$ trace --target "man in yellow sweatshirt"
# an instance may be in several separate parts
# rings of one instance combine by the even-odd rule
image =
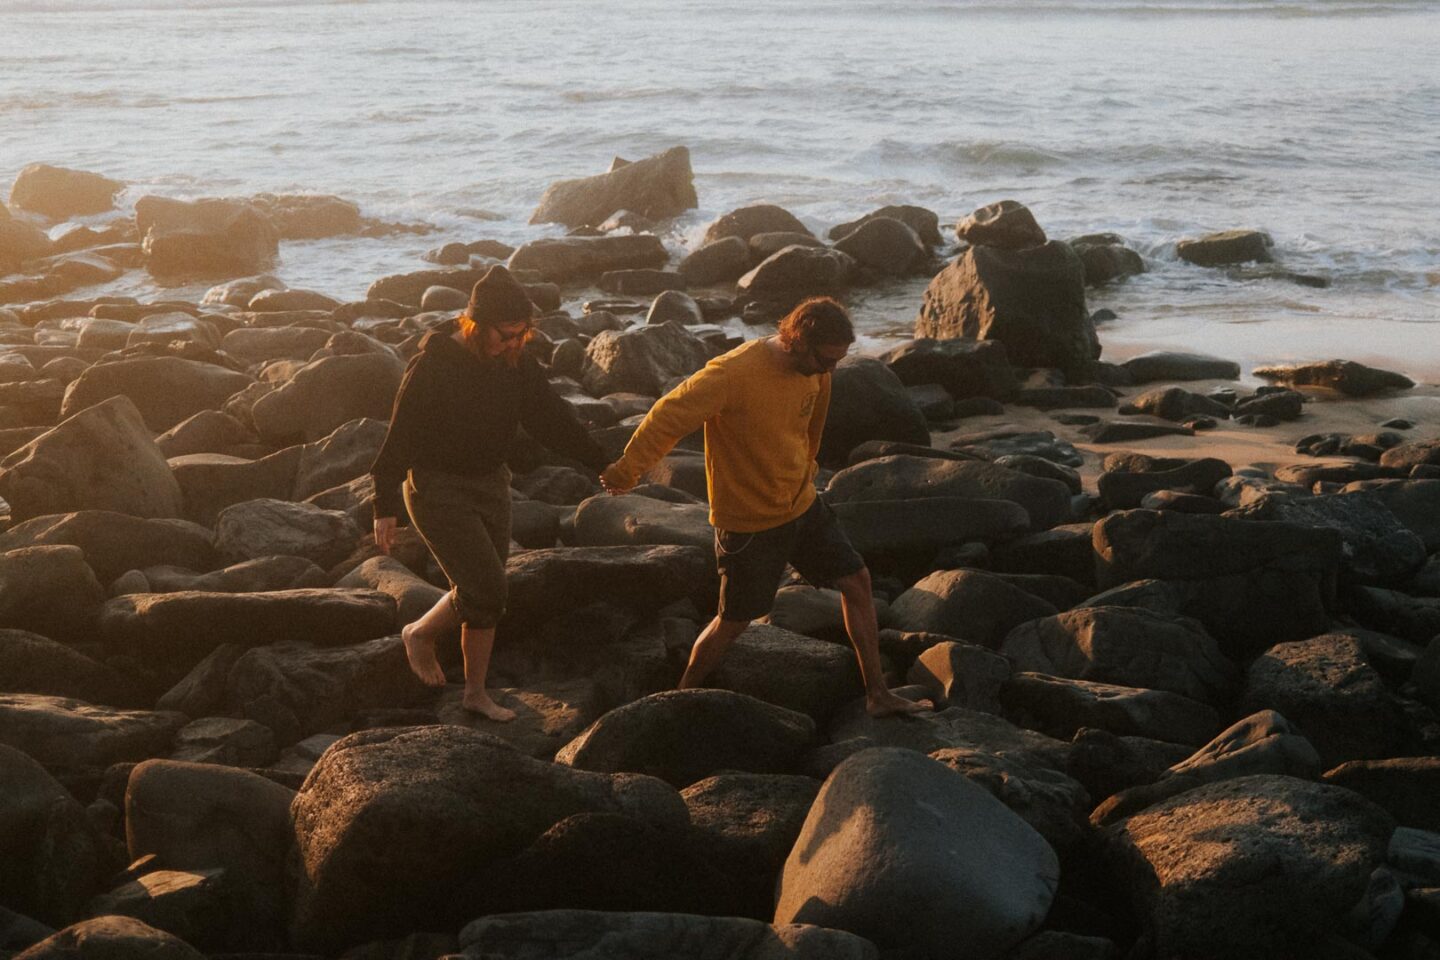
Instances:
[[[859,662],[869,712],[876,716],[923,711],[932,705],[901,698],[886,687],[878,651],[878,629],[869,573],[830,509],[815,493],[816,460],[830,400],[831,374],[856,338],[848,314],[838,302],[824,297],[805,300],[781,321],[777,336],[749,342],[715,359],[654,405],[618,460],[601,474],[602,483],[611,494],[625,493],[681,439],[703,425],[710,514],[721,581],[719,611],[696,639],[680,689],[699,687],[751,621],[770,612],[786,563],[816,586],[833,586],[841,592],[844,621]]]

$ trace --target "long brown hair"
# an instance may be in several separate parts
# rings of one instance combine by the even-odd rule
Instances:
[[[856,339],[852,322],[846,309],[834,298],[821,296],[808,298],[799,304],[778,323],[778,335],[780,343],[788,350],[820,344],[852,344]]]

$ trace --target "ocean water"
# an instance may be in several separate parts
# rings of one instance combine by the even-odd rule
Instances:
[[[690,148],[700,204],[665,237],[677,254],[693,247],[709,219],[747,202],[778,202],[819,232],[885,203],[921,203],[949,222],[1003,197],[1024,201],[1053,237],[1114,230],[1145,256],[1150,273],[1090,295],[1120,316],[1099,329],[1107,359],[1160,347],[1200,350],[1254,363],[1338,356],[1374,362],[1440,383],[1440,3],[1349,0],[771,0],[593,0],[352,0],[302,3],[264,0],[0,0],[0,185],[35,160],[101,172],[130,183],[124,203],[150,192],[180,198],[272,192],[332,193],[357,201],[368,216],[435,225],[432,236],[285,242],[276,272],[289,284],[355,300],[377,276],[425,267],[418,254],[445,241],[490,237],[514,244],[562,230],[526,223],[545,185],[683,144]],[[1329,277],[1332,286],[1316,290],[1280,280],[1242,280],[1175,260],[1177,239],[1238,226],[1268,230],[1286,269]],[[925,284],[917,280],[855,293],[850,302],[871,346],[908,333]],[[199,296],[203,286],[162,291],[138,272],[99,292]]]

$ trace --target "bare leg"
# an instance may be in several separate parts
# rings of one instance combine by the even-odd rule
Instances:
[[[865,690],[867,713],[876,717],[904,713],[918,713],[933,709],[933,704],[927,700],[915,702],[907,700],[894,693],[887,687],[880,663],[878,644],[878,626],[868,569],[863,568],[856,573],[835,582],[842,595],[842,612],[847,633],[855,650]]]
[[[516,715],[514,711],[501,706],[491,698],[485,686],[495,635],[495,627],[476,628],[462,624],[461,646],[464,658],[465,689],[461,705],[467,710],[479,713],[493,720],[503,722],[513,720]]]
[[[678,684],[678,689],[692,689],[700,686],[719,663],[732,642],[749,626],[749,621],[722,620],[717,615],[702,631],[695,641],[687,667]]]
[[[445,685],[444,673],[436,657],[435,646],[437,638],[458,624],[458,616],[455,611],[450,593],[445,593],[428,611],[415,621],[402,627],[401,634],[409,664],[412,670],[426,685],[436,687]]]

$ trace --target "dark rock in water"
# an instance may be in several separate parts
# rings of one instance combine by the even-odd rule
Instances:
[[[1128,370],[1135,383],[1148,383],[1155,380],[1240,380],[1240,364],[1218,357],[1209,357],[1204,354],[1175,353],[1166,349],[1130,358],[1120,365]]]
[[[959,941],[980,956],[998,956],[1039,927],[1051,904],[1060,877],[1055,853],[1036,831],[984,789],[933,760],[902,749],[863,750],[838,766],[822,788],[782,874],[776,897],[775,921],[809,923],[847,930],[868,938],[883,949],[907,951],[918,957],[950,956]],[[959,846],[942,839],[958,835],[971,838]]]
[[[632,236],[573,237],[536,240],[522,246],[509,258],[508,265],[512,271],[533,271],[543,280],[563,284],[597,279],[606,272],[637,269],[659,269],[668,261],[668,254],[659,238],[645,234]]]
[[[1013,397],[1017,388],[1016,379],[1003,343],[997,340],[975,340],[964,338],[934,339],[925,337],[894,347],[881,356],[905,385],[940,384],[956,399],[980,397],[1008,400]]]
[[[669,382],[676,377],[686,377],[700,369],[710,358],[709,350],[702,341],[681,324],[671,322],[637,327],[622,331],[606,330],[597,334],[587,347],[583,385],[594,397],[619,392],[643,394],[654,397],[660,396]]]
[[[929,445],[930,436],[924,417],[896,375],[882,362],[873,358],[857,356],[845,358],[832,374],[830,406],[818,456],[821,463],[829,465],[844,464],[851,450],[861,442],[875,440]]]
[[[1084,266],[1087,286],[1102,286],[1115,280],[1145,273],[1144,261],[1137,252],[1125,246],[1120,238],[1112,234],[1082,236],[1068,241],[1079,256]]]
[[[1414,381],[1401,374],[1371,367],[1353,361],[1330,360],[1290,365],[1282,365],[1254,368],[1254,375],[1263,379],[1293,386],[1320,386],[1336,390],[1346,395],[1364,397],[1395,390],[1405,390],[1415,387]]]
[[[1192,436],[1194,431],[1189,427],[1156,420],[1111,420],[1080,427],[1079,432],[1095,443],[1131,442],[1163,436]]]
[[[0,495],[10,504],[12,521],[18,522],[44,515],[91,509],[108,510],[146,518],[179,517],[183,512],[179,487],[134,403],[124,396],[116,396],[82,410],[0,461]]]
[[[1354,791],[1391,814],[1400,825],[1433,832],[1440,831],[1440,784],[1440,758],[1417,756],[1374,760],[1357,760],[1344,763],[1324,773],[1324,782]]]
[[[226,941],[210,947],[272,949],[283,943],[285,860],[292,838],[288,811],[296,793],[263,777],[243,770],[165,760],[151,760],[137,766],[131,773],[126,794],[126,820],[131,860],[153,855],[170,870],[197,871],[221,867],[232,910],[244,922],[223,931]]]
[[[123,183],[97,174],[37,163],[22,168],[10,190],[9,202],[18,208],[43,215],[54,220],[105,213],[114,209],[114,195],[125,188]]]
[[[649,778],[587,774],[525,757],[492,737],[453,726],[379,729],[350,735],[330,748],[312,771],[293,807],[299,869],[292,930],[297,946],[334,953],[346,945],[420,929],[447,928],[459,920],[488,912],[485,905],[459,896],[476,870],[521,851],[559,820],[580,812],[620,812],[660,826],[678,826],[686,820],[683,803],[673,790]],[[377,855],[384,858],[389,868],[377,872],[370,867]]]
[[[1145,496],[1156,491],[1171,490],[1211,497],[1217,484],[1233,474],[1229,464],[1216,458],[1200,458],[1167,470],[1125,471],[1105,471],[1097,480],[1098,493],[1109,509],[1128,509],[1137,507]]]
[[[1078,680],[1164,690],[1211,704],[1224,704],[1238,686],[1238,673],[1199,623],[1187,618],[1167,616],[1136,608],[1106,607],[1074,610],[1020,624],[1007,635],[999,652],[1010,660],[1016,670]]]
[[[1108,835],[1109,857],[1120,871],[1158,956],[1223,959],[1241,956],[1313,956],[1312,946],[1327,936],[1344,932],[1349,911],[1365,895],[1373,870],[1383,864],[1394,821],[1383,811],[1349,791],[1283,776],[1261,775],[1228,780],[1191,790],[1114,827]]]
[[[1376,759],[1413,753],[1421,747],[1418,738],[1377,672],[1369,664],[1356,638],[1342,634],[1328,634],[1304,640],[1276,645],[1254,661],[1247,670],[1246,683],[1240,699],[1240,710],[1250,712],[1268,708],[1284,715],[1315,746],[1325,769],[1349,760]]]
[[[773,301],[780,305],[782,310],[808,296],[835,293],[848,284],[856,262],[847,254],[832,248],[791,244],[772,254],[737,280],[737,289],[750,300]]]
[[[580,179],[556,182],[547,188],[530,220],[532,224],[557,222],[572,227],[600,224],[619,210],[633,211],[650,220],[668,219],[696,207],[698,203],[688,148],[677,146],[657,155],[616,168],[606,173]]]
[[[1380,426],[1389,430],[1407,430],[1412,429],[1417,425],[1413,421],[1403,418],[1392,418],[1381,423]]]
[[[959,240],[974,245],[981,245],[1010,250],[1019,250],[1045,244],[1048,239],[1028,208],[1016,201],[1004,200],[978,209],[957,224],[955,229]]]
[[[644,773],[683,788],[721,771],[734,770],[756,773],[792,773],[803,750],[809,746],[815,735],[815,723],[805,715],[734,692],[708,689],[668,691],[651,695],[608,712],[556,755],[556,764],[605,773]]]
[[[113,649],[133,656],[168,684],[173,684],[215,648],[231,642],[247,647],[293,640],[334,645],[351,644],[389,634],[395,627],[394,601],[389,597],[372,591],[324,589],[245,594],[187,592],[163,594],[133,594],[110,599],[100,611],[97,630],[102,640]]]
[[[30,546],[74,545],[84,551],[85,559],[99,580],[107,584],[124,572],[148,566],[169,564],[206,570],[215,566],[214,534],[206,528],[180,520],[147,520],[109,511],[87,510],[66,514],[38,517],[12,527],[0,536],[0,553]]]
[[[826,489],[827,499],[832,502],[909,499],[919,497],[949,497],[1010,500],[1025,508],[1035,529],[1045,529],[1070,519],[1070,491],[1063,482],[1039,478],[979,461],[894,455],[867,460],[837,472]]]
[[[994,339],[1005,343],[1010,362],[1022,365],[1061,368],[1072,381],[1083,382],[1101,349],[1085,305],[1083,264],[1069,246],[1058,241],[1018,251],[987,247],[971,247],[943,269],[929,284],[915,327],[916,337]]]
[[[1405,579],[1425,564],[1426,552],[1424,541],[1401,523],[1378,496],[1364,491],[1320,496],[1298,496],[1282,492],[1269,493],[1233,510],[1231,514],[1239,518],[1271,521],[1276,520],[1304,526],[1337,530],[1344,539],[1345,552],[1340,571],[1352,582],[1366,584],[1394,583]]]
[[[137,919],[124,916],[108,915],[82,921],[59,931],[24,952],[25,960],[66,960],[77,957],[145,957],[151,960],[204,960],[205,955],[179,938]]]
[[[1284,523],[1176,513],[1133,510],[1111,514],[1094,525],[1094,539],[1099,585],[1103,588],[1153,578],[1169,582],[1178,611],[1201,621],[1233,660],[1243,660],[1279,642],[1302,639],[1321,633],[1328,627],[1332,587],[1344,550],[1339,532]]]
[[[1054,606],[997,576],[980,571],[958,569],[932,573],[903,593],[891,604],[886,625],[897,629],[942,634],[976,643],[997,650],[1007,634],[1021,623],[1041,617],[1052,616],[1057,612]]]
[[[723,237],[706,243],[682,259],[676,269],[691,286],[703,286],[735,280],[751,268],[749,246],[744,237],[732,235]]]
[[[315,239],[361,233],[364,224],[357,204],[332,195],[282,194],[260,193],[250,199],[269,217],[282,239]]]
[[[78,547],[65,545],[22,547],[0,554],[0,623],[68,641],[82,639],[106,593]]]
[[[1405,443],[1387,450],[1381,455],[1380,463],[1383,467],[1409,470],[1422,465],[1440,465],[1440,438]]]
[[[602,291],[623,296],[651,296],[668,291],[683,291],[687,284],[685,278],[678,272],[654,269],[625,269],[604,272],[600,277],[598,285]]]
[[[924,244],[929,247],[938,247],[944,242],[939,230],[938,216],[928,209],[911,205],[889,205],[871,212],[857,220],[837,225],[830,230],[828,236],[832,242],[839,241],[852,234],[866,223],[878,218],[887,218],[896,220],[910,227]]]
[[[88,819],[83,807],[34,759],[14,747],[0,744],[0,836],[5,837],[5,856],[0,862],[0,903],[46,924],[60,927],[84,915],[85,905],[115,865],[102,837]],[[0,949],[9,949],[14,943],[4,936],[7,925],[0,918]]]
[[[526,960],[549,955],[558,943],[574,957],[627,956],[684,956],[703,943],[706,956],[722,960],[876,960],[878,955],[872,943],[847,932],[808,925],[770,925],[755,919],[670,913],[554,910],[482,917],[466,926],[461,934],[462,957],[495,960]]]
[[[118,762],[137,761],[168,753],[177,730],[188,721],[184,715],[168,711],[118,710],[67,698],[25,694],[0,694],[0,742],[29,754],[60,779],[91,776]]]
[[[693,297],[679,289],[672,289],[660,293],[652,303],[646,317],[646,323],[651,325],[673,321],[686,325],[696,325],[706,322],[699,304]]]
[[[221,200],[200,200],[193,203],[151,196],[139,198],[135,206],[137,228],[143,237],[146,270],[158,277],[244,276],[261,272],[278,254],[278,233],[268,217],[258,208],[250,204]]]
[[[124,395],[133,402],[152,432],[159,433],[168,430],[202,410],[218,408],[225,400],[254,381],[247,375],[212,364],[172,357],[151,357],[93,365],[68,386],[60,413],[64,417],[69,417],[106,399]]]
[[[884,274],[902,276],[912,273],[928,260],[928,250],[914,229],[899,220],[886,217],[874,217],[866,220],[835,243],[835,248],[851,256],[860,266],[874,269]]]
[[[1270,251],[1274,244],[1269,234],[1251,230],[1233,230],[1207,235],[1197,239],[1182,240],[1177,244],[1176,253],[1179,258],[1193,264],[1204,266],[1217,266],[1248,262],[1270,262],[1273,258]]]
[[[1226,419],[1230,416],[1230,408],[1208,397],[1196,394],[1177,387],[1169,387],[1158,390],[1150,391],[1132,399],[1120,407],[1119,412],[1124,415],[1146,414],[1177,422],[1183,422],[1197,414]]]
[[[728,237],[738,237],[748,242],[756,234],[771,232],[790,232],[810,235],[811,231],[793,215],[779,206],[767,204],[759,204],[736,209],[722,216],[710,224],[703,239],[706,244]]]
[[[1208,741],[1222,726],[1220,714],[1208,704],[1166,691],[1062,678],[1036,673],[1019,672],[1013,675],[1001,691],[1001,702],[1007,713],[1054,737],[1069,738],[1082,728],[1095,727],[1120,735],[1137,735],[1170,742],[1198,745]]]

